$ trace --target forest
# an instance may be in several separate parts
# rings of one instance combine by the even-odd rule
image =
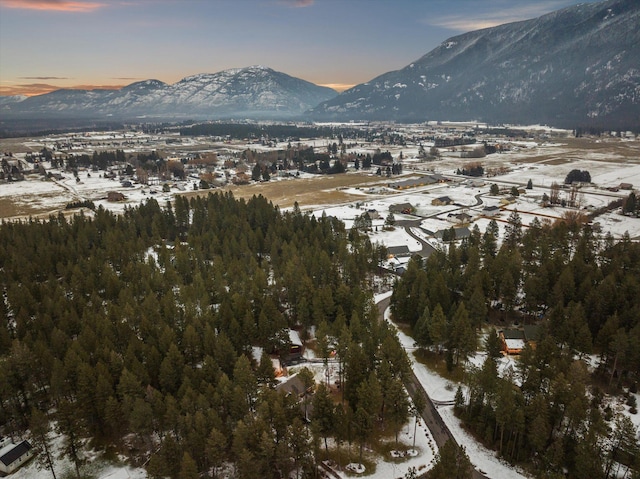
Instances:
[[[102,451],[108,458],[122,453],[133,465],[144,465],[150,476],[180,478],[219,477],[223,470],[239,478],[317,477],[317,462],[330,454],[327,438],[334,438],[339,448],[348,443],[362,461],[363,448],[383,436],[392,437],[408,419],[410,413],[402,379],[409,366],[405,352],[373,304],[372,284],[386,250],[355,230],[348,232],[339,220],[302,214],[298,207],[283,213],[261,196],[239,201],[229,193],[190,198],[178,197],[163,207],[152,199],[117,216],[100,207],[86,215],[2,223],[0,227],[0,364],[0,432],[12,437],[28,437],[40,452],[37,464],[56,478],[51,436],[63,437],[63,452],[75,466],[76,477],[82,477],[87,450]],[[337,351],[341,386],[338,392],[323,382],[316,386],[306,370],[299,374],[311,394],[304,393],[304,409],[314,410],[309,423],[296,396],[277,392],[270,354],[289,349],[287,328],[296,328],[305,341],[312,341],[321,359]],[[259,361],[251,353],[255,346],[263,348]]]
[[[502,243],[498,244],[498,227],[494,219],[483,234],[475,227],[470,237],[459,244],[451,243],[447,250],[432,254],[426,261],[414,259],[394,288],[391,304],[394,319],[409,325],[419,346],[441,356],[450,371],[463,367],[467,359],[479,349],[487,351],[482,367],[467,366],[462,387],[457,390],[455,410],[468,430],[479,440],[510,462],[524,467],[538,478],[609,478],[619,464],[634,477],[640,477],[640,450],[637,431],[629,417],[615,408],[616,398],[621,398],[628,414],[637,414],[636,397],[640,368],[640,245],[627,236],[615,243],[610,235],[596,235],[589,224],[571,220],[543,223],[535,220],[525,230],[516,211],[510,215]],[[538,325],[540,333],[535,344],[528,344],[517,361],[515,370],[499,375],[497,361],[501,354],[501,344],[495,331],[514,326]],[[481,342],[481,327],[486,334]]]

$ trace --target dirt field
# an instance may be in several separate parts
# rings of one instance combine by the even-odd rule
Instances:
[[[235,186],[214,190],[203,190],[183,194],[189,197],[208,193],[214,191],[231,191],[236,198],[250,198],[255,195],[262,195],[274,204],[282,208],[292,207],[297,200],[301,210],[315,205],[328,204],[338,204],[352,201],[360,197],[341,190],[344,188],[367,187],[378,185],[385,185],[389,182],[384,178],[358,173],[349,173],[349,174],[330,176],[319,176],[315,178],[294,179],[249,185]]]

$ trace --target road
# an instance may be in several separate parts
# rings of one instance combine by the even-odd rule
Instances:
[[[449,440],[457,443],[451,432],[440,415],[435,405],[422,385],[412,371],[405,379],[404,384],[413,402],[418,395],[422,396],[425,407],[420,413],[422,418],[432,435],[439,449]],[[379,314],[379,320],[384,322],[384,314],[390,303],[390,296],[377,303]],[[475,468],[472,475],[473,479],[490,479]]]
[[[425,235],[430,234],[420,226],[422,221],[427,218],[437,217],[443,213],[439,211],[437,212],[426,216],[422,216],[417,219],[398,220],[396,225],[403,227],[408,235],[420,243],[422,247],[422,250],[413,253],[419,254],[422,258],[426,258],[435,251],[434,247],[418,235],[415,234],[412,230],[413,228],[417,228],[425,232]],[[486,194],[479,194],[475,195],[476,203],[473,205],[464,205],[452,210],[446,211],[449,213],[474,207],[483,204],[482,196]]]

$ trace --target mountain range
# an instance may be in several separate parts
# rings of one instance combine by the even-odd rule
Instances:
[[[309,112],[313,119],[422,121],[430,120],[481,120],[493,123],[546,124],[574,126],[578,124],[640,124],[640,0],[609,0],[602,2],[576,5],[533,19],[470,32],[450,38],[433,50],[401,70],[386,73],[366,83],[358,85],[319,105]]]
[[[176,119],[298,119],[322,121],[375,120],[422,122],[428,120],[477,120],[491,123],[542,124],[569,127],[591,124],[617,126],[640,124],[640,0],[607,0],[600,2],[575,5],[537,18],[470,32],[450,38],[419,59],[402,69],[386,73],[341,93],[261,66],[191,76],[171,85],[155,80],[137,82],[118,90],[60,90],[33,97],[0,97],[0,119],[50,118],[133,119],[137,117]]]
[[[204,73],[187,77],[171,85],[155,80],[148,80],[134,83],[117,90],[85,90],[63,89],[32,97],[5,97],[0,103],[0,116],[7,118],[104,118],[133,119],[137,117],[168,118],[176,119],[183,118],[195,119],[216,118],[286,119],[301,114],[310,108],[336,95],[334,90],[311,83],[262,66],[253,66],[245,68],[228,70],[211,74]]]

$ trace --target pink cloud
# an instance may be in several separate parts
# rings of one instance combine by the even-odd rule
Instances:
[[[0,0],[0,6],[8,8],[47,11],[52,11],[78,13],[82,13],[91,12],[105,6],[105,4],[93,2],[58,0]]]

